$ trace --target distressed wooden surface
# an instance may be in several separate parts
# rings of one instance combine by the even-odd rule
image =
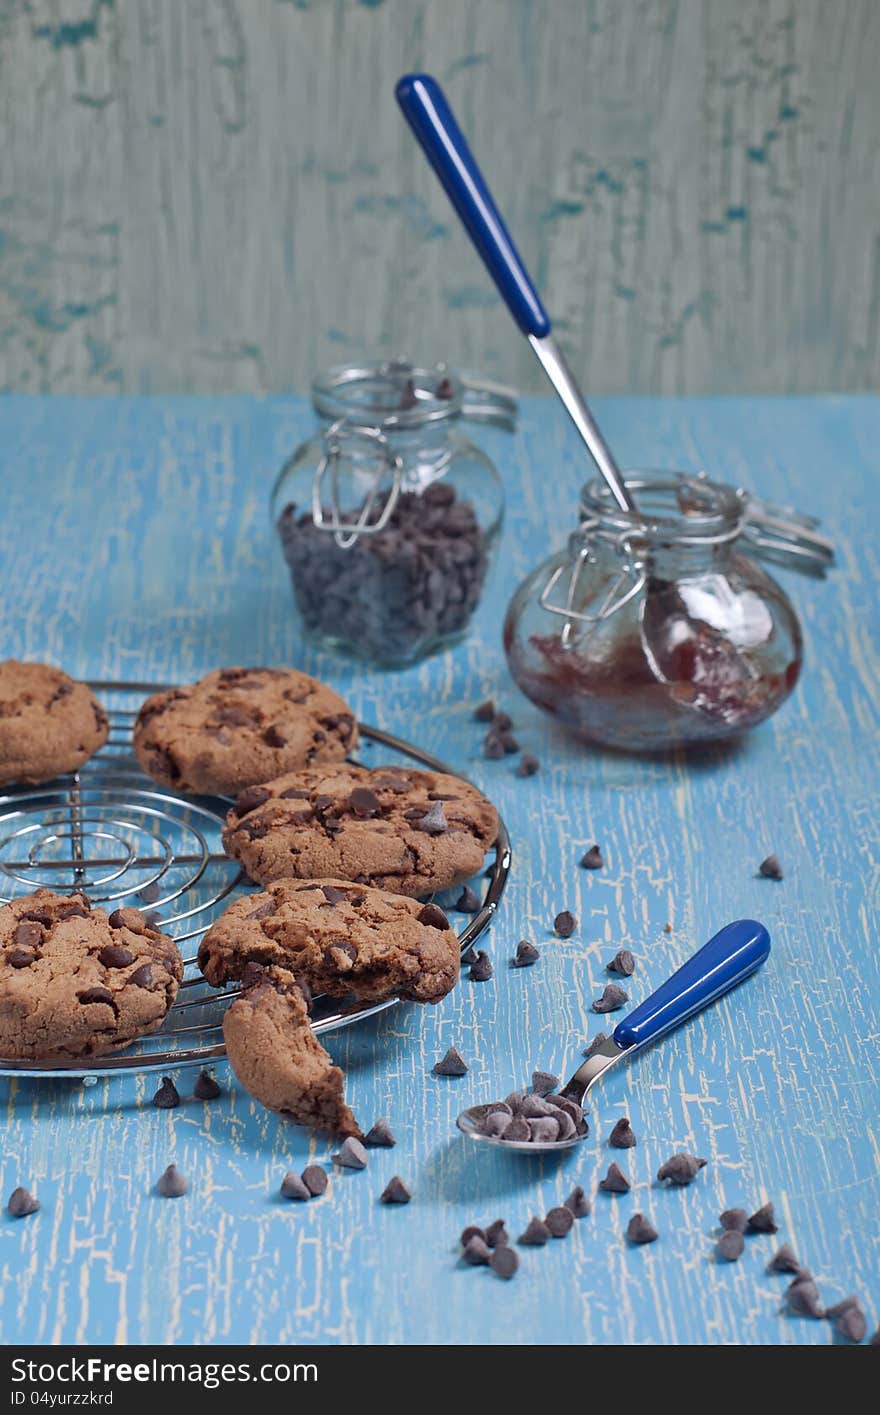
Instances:
[[[543,392],[540,371],[515,331],[397,110],[393,82],[409,68],[429,68],[444,81],[586,385],[596,392],[688,393],[876,389],[880,372],[880,87],[876,82],[880,5],[864,0],[417,0],[0,0],[0,387],[23,392],[304,391],[318,368],[372,351],[450,360]]]
[[[182,680],[221,662],[297,663],[330,679],[368,720],[407,735],[475,776],[499,804],[512,833],[516,862],[503,910],[490,935],[494,982],[462,985],[437,1009],[402,1008],[333,1040],[359,1115],[389,1117],[399,1146],[372,1154],[367,1173],[333,1176],[327,1197],[304,1206],[276,1200],[283,1171],[329,1153],[231,1088],[221,1101],[161,1113],[147,1105],[156,1081],[101,1083],[89,1091],[70,1083],[3,1082],[2,1196],[21,1181],[38,1192],[43,1212],[22,1223],[0,1217],[0,1336],[7,1341],[829,1343],[828,1325],[779,1315],[784,1280],[764,1273],[775,1240],[753,1237],[737,1266],[715,1263],[712,1230],[723,1207],[774,1200],[785,1238],[815,1273],[827,1302],[857,1290],[874,1326],[880,1315],[878,1212],[878,725],[876,466],[880,413],[878,400],[607,400],[601,422],[625,461],[704,468],[819,513],[840,548],[839,570],[823,585],[785,577],[806,626],[807,670],[793,701],[739,748],[647,763],[580,751],[530,708],[511,686],[499,644],[501,611],[517,581],[568,530],[584,465],[557,407],[530,399],[517,438],[493,443],[508,486],[510,509],[499,572],[469,644],[404,674],[377,674],[302,650],[291,627],[287,584],[266,512],[272,474],[311,420],[297,399],[9,400],[0,401],[4,507],[1,525],[3,653],[52,658],[77,673]],[[616,947],[628,945],[639,960],[630,995],[639,1000],[724,921],[747,914],[765,919],[775,940],[771,961],[756,979],[606,1082],[596,1100],[593,1137],[575,1156],[553,1165],[478,1153],[454,1132],[453,1116],[467,1101],[504,1094],[534,1067],[569,1067],[600,1022],[589,1010]],[[456,1262],[456,1238],[464,1223],[504,1216],[514,1234],[578,1182],[595,1196],[594,1212],[564,1243],[522,1252],[522,1270],[509,1285]],[[511,708],[523,745],[541,756],[541,775],[518,781],[511,762],[482,761],[471,706],[489,693]],[[614,1120],[629,1114],[640,1143],[621,1160],[635,1182],[630,1197],[594,1195]],[[691,1190],[665,1192],[651,1181],[666,1154],[684,1146],[710,1161]],[[191,1179],[192,1194],[175,1204],[152,1196],[151,1184],[173,1158]],[[662,1236],[650,1249],[628,1250],[621,1235],[634,1209],[649,1213]],[[463,1081],[431,1076],[432,1061],[453,1042],[472,1064]],[[395,1171],[413,1187],[409,1208],[384,1208],[377,1196]],[[510,971],[506,963],[521,936],[544,949],[534,969]],[[755,878],[756,864],[773,848],[786,867],[781,885]],[[551,939],[551,919],[564,906],[581,920],[570,941]],[[609,864],[597,875],[577,869],[579,854],[598,839]]]

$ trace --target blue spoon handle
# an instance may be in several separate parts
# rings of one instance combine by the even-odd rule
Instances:
[[[415,73],[400,78],[395,91],[398,102],[413,132],[434,169],[515,321],[524,334],[542,338],[551,332],[551,323],[440,86],[430,75]]]
[[[622,1048],[640,1047],[657,1039],[726,993],[757,970],[769,956],[770,938],[766,928],[755,920],[743,919],[726,925],[648,998],[632,1011],[616,1028],[613,1035],[614,1041]]]

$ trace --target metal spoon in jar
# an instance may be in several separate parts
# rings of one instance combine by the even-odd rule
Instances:
[[[559,1095],[582,1107],[591,1088],[616,1063],[636,1053],[724,995],[755,972],[770,954],[770,936],[763,924],[745,918],[728,924],[615,1027],[614,1033],[579,1066]],[[532,1155],[560,1153],[582,1143],[590,1131],[582,1120],[577,1133],[564,1141],[510,1141],[482,1132],[487,1106],[474,1106],[460,1113],[456,1122],[460,1130],[473,1140],[507,1150]]]
[[[637,509],[617,464],[552,333],[551,322],[439,84],[431,75],[416,73],[403,76],[396,85],[396,97],[407,120],[521,332],[525,334],[621,510],[633,512]]]

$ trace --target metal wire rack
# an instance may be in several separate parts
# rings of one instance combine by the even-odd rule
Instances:
[[[185,972],[178,999],[160,1029],[118,1053],[72,1061],[24,1061],[0,1058],[0,1076],[64,1076],[89,1082],[97,1077],[205,1065],[226,1056],[222,1038],[222,1012],[236,989],[213,990],[198,971],[195,961],[199,940],[227,905],[252,888],[237,864],[225,855],[220,837],[229,801],[222,798],[180,798],[156,786],[141,770],[131,747],[133,721],[144,698],[166,686],[139,682],[94,681],[90,685],[109,713],[109,740],[79,772],[45,785],[23,788],[0,796],[0,903],[44,886],[60,892],[83,890],[94,903],[110,909],[132,904],[151,916],[155,925],[174,938],[184,958]],[[463,952],[488,928],[503,895],[512,859],[507,829],[501,821],[490,867],[485,874],[482,904],[459,934]],[[372,766],[403,760],[454,775],[454,770],[408,742],[362,723],[358,759]],[[316,1033],[331,1032],[395,1006],[397,998],[374,1005],[352,999],[315,998],[311,1022]]]

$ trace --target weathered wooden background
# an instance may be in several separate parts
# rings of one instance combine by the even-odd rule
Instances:
[[[258,391],[305,387],[319,366],[370,351],[446,357],[537,389],[541,380],[398,114],[391,90],[401,71],[428,67],[444,81],[589,388],[602,391],[707,392],[865,389],[878,384],[880,301],[880,4],[875,0],[360,0],[0,0],[0,388],[28,391]]]

